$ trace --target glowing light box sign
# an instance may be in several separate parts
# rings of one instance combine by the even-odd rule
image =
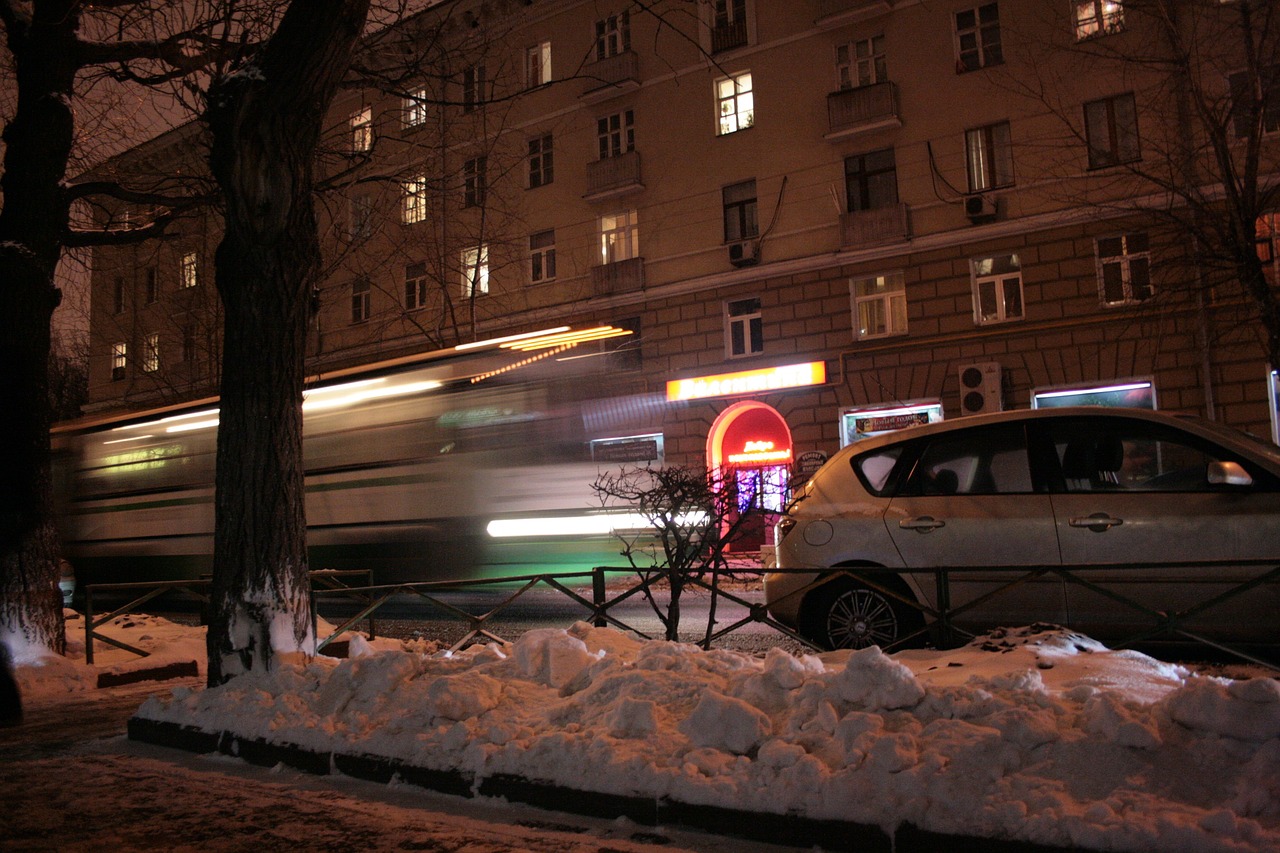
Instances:
[[[1095,386],[1055,389],[1035,389],[1032,395],[1032,408],[1050,408],[1072,406],[1096,406],[1140,408],[1153,410],[1157,409],[1154,385],[1151,380],[1142,379]]]
[[[864,438],[917,425],[931,423],[943,420],[943,409],[941,401],[930,399],[909,402],[893,406],[855,407],[843,409],[841,413],[841,442],[843,446]]]
[[[668,381],[667,386],[667,401],[680,401],[720,397],[746,395],[822,384],[826,381],[825,362],[818,361],[754,370]]]
[[[1272,437],[1275,444],[1280,445],[1280,371],[1270,370],[1268,376],[1268,381],[1272,430]]]

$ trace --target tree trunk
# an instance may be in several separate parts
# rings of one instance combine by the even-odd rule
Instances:
[[[327,109],[349,62],[368,9],[368,0],[312,0],[291,3],[265,50],[248,66],[212,86],[205,115],[212,133],[211,167],[225,201],[225,233],[216,255],[216,279],[226,324],[217,455],[212,615],[208,633],[208,682],[215,686],[244,671],[272,669],[278,659],[296,659],[314,653],[306,554],[301,419],[305,345],[312,291],[321,263],[313,196],[313,161]]]
[[[0,212],[0,283],[6,300],[0,316],[0,399],[6,404],[0,441],[0,637],[19,659],[30,650],[45,648],[61,654],[66,644],[59,589],[59,543],[54,521],[50,459],[48,376],[51,316],[61,297],[53,281],[67,224],[67,208],[62,186],[73,138],[73,117],[69,106],[77,68],[73,50],[79,23],[78,4],[69,0],[34,3],[28,25],[7,27],[8,43],[17,72],[18,100],[13,119],[4,130],[5,168],[0,184],[5,204]]]

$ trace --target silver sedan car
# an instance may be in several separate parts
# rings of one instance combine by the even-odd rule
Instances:
[[[1280,448],[1205,420],[1134,409],[1084,407],[1012,411],[929,424],[858,441],[835,454],[793,498],[776,527],[777,571],[765,577],[766,601],[773,616],[824,647],[895,646],[922,640],[944,621],[966,631],[1039,621],[1064,625],[1103,639],[1138,640],[1153,636],[1280,645]]]

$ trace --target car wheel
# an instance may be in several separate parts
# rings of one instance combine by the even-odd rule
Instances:
[[[830,649],[847,648],[885,647],[918,630],[922,624],[921,615],[912,608],[878,591],[847,580],[834,580],[815,590],[806,602],[801,627],[804,634],[816,643]]]

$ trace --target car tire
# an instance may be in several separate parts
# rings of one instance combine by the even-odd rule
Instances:
[[[884,648],[919,630],[924,622],[919,611],[883,593],[843,577],[826,583],[807,596],[802,608],[800,624],[801,633],[815,643],[828,649],[879,647]],[[919,644],[920,637],[908,644]]]

